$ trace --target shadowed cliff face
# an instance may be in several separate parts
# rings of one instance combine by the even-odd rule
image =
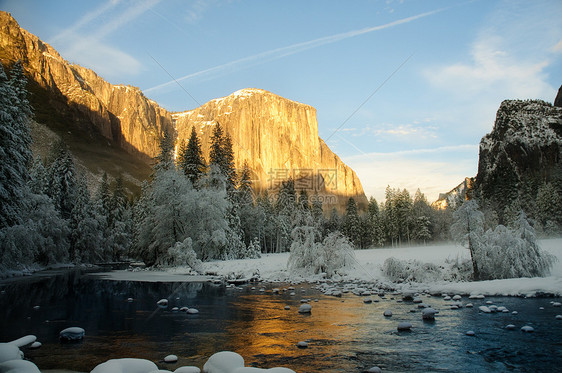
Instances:
[[[91,126],[105,138],[114,142],[125,150],[137,152],[152,157],[158,153],[160,136],[165,129],[171,129],[171,118],[168,112],[146,98],[138,88],[112,85],[101,78],[93,71],[67,62],[50,46],[20,27],[8,13],[0,12],[0,60],[7,65],[21,59],[28,77],[53,96],[50,100],[66,101],[66,110],[71,111],[74,117],[81,117],[80,120],[66,123],[67,127],[80,123],[84,126]]]
[[[543,101],[535,100],[506,100],[500,105],[492,132],[483,137],[480,143],[480,150],[478,170],[475,186],[476,191],[498,211],[502,211],[517,198],[523,203],[536,196],[537,189],[543,182],[554,182],[562,178],[562,108],[556,107]]]
[[[367,202],[360,182],[355,173],[340,160],[319,137],[315,109],[259,89],[244,89],[227,97],[213,100],[194,110],[177,114],[172,114],[144,96],[138,88],[108,83],[91,70],[67,62],[50,46],[20,27],[8,13],[0,12],[0,61],[8,67],[20,58],[30,82],[31,102],[35,108],[37,121],[45,124],[63,134],[72,131],[76,142],[80,142],[79,136],[86,134],[90,137],[81,141],[88,142],[93,137],[105,139],[108,146],[116,147],[148,163],[159,151],[159,143],[165,129],[177,136],[178,143],[189,138],[191,127],[195,126],[202,142],[204,155],[208,159],[211,134],[217,120],[232,137],[237,169],[247,161],[255,177],[254,187],[274,192],[283,180],[292,177],[297,180],[296,189],[306,189],[310,195],[337,196],[337,205],[344,206],[348,196],[356,197],[359,203]],[[335,199],[325,198],[332,205]]]

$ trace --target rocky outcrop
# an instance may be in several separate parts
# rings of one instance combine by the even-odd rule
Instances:
[[[91,70],[71,64],[62,58],[56,50],[19,26],[9,13],[0,12],[0,61],[5,65],[10,65],[18,60],[22,61],[26,74],[36,85],[35,90],[41,90],[40,94],[31,98],[31,103],[38,107],[50,106],[63,113],[62,118],[70,119],[63,125],[79,126],[83,129],[93,129],[105,138],[115,143],[123,149],[152,157],[158,153],[160,136],[165,129],[171,129],[171,117],[169,113],[154,102],[147,99],[138,88],[110,84],[104,80]],[[38,100],[49,100],[48,104],[36,101]],[[39,120],[42,114],[49,116],[49,111],[39,114]]]
[[[516,200],[524,206],[527,201],[534,200],[538,187],[545,182],[556,181],[562,177],[562,109],[540,100],[506,100],[500,105],[492,132],[483,137],[480,143],[479,165],[475,183],[475,192],[485,201],[501,216],[504,209]]]
[[[355,172],[342,162],[319,137],[316,111],[313,107],[287,99],[261,89],[244,89],[225,97],[213,100],[196,109],[180,113],[176,113],[172,116],[179,139],[187,140],[194,126],[203,144],[203,154],[208,160],[210,140],[214,126],[218,123],[231,135],[237,169],[246,161],[253,172],[253,185],[260,189],[275,193],[281,182],[289,177],[295,179],[297,189],[306,189],[309,195],[319,194],[329,205],[335,202],[329,197],[340,197],[339,205],[344,205],[347,197],[353,197],[363,204],[366,200],[361,184]]]
[[[469,196],[469,191],[473,188],[474,178],[467,177],[458,185],[447,193],[440,193],[439,197],[436,201],[432,203],[432,207],[437,209],[442,210],[449,208],[454,209],[464,202]]]
[[[7,68],[20,59],[28,76],[32,94],[30,100],[35,110],[35,119],[64,137],[72,133],[71,150],[75,153],[82,150],[85,164],[97,174],[119,164],[121,169],[115,170],[114,174],[126,172],[139,181],[149,173],[123,154],[123,150],[134,157],[144,159],[144,168],[150,159],[158,154],[160,139],[166,129],[177,136],[177,143],[188,139],[192,125],[196,127],[203,145],[204,156],[208,159],[210,140],[213,126],[219,121],[232,137],[237,168],[247,161],[254,175],[254,187],[274,192],[281,182],[290,177],[295,178],[297,189],[305,189],[311,194],[319,194],[327,205],[345,206],[347,197],[355,197],[360,205],[367,202],[360,182],[356,174],[335,155],[319,137],[315,109],[259,89],[245,89],[223,98],[213,100],[194,110],[173,114],[146,98],[138,88],[108,83],[91,70],[67,62],[50,46],[20,27],[10,14],[0,11],[0,60]],[[92,141],[97,138],[103,139],[93,146]],[[91,155],[93,151],[98,151],[95,157]],[[106,148],[100,150],[99,144]]]
[[[557,107],[562,107],[562,84],[559,89],[556,97],[554,101],[554,106]]]

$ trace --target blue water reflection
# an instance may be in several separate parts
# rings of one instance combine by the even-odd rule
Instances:
[[[550,304],[557,298],[524,298],[503,297],[461,301],[474,303],[474,308],[449,309],[450,303],[439,297],[423,297],[424,302],[440,311],[434,322],[422,321],[420,308],[411,302],[399,302],[400,296],[372,297],[373,303],[365,304],[362,297],[344,293],[342,298],[324,296],[311,285],[297,285],[293,297],[288,291],[277,294],[270,290],[288,285],[279,284],[261,285],[266,291],[261,292],[250,285],[235,289],[210,284],[117,282],[92,278],[75,272],[59,276],[0,284],[0,341],[8,341],[26,334],[35,334],[44,345],[38,350],[24,350],[26,357],[43,369],[59,368],[85,372],[107,359],[122,357],[140,357],[157,362],[161,368],[172,370],[181,365],[202,365],[212,353],[222,350],[236,351],[245,358],[246,364],[263,367],[286,366],[298,372],[358,372],[375,365],[388,372],[423,371],[439,372],[458,371],[482,371],[547,372],[558,371],[562,363],[562,320],[554,319],[562,310]],[[57,332],[69,326],[79,326],[86,329],[86,337],[82,343],[60,344]],[[477,311],[487,300],[510,309],[509,313],[483,314]],[[306,316],[297,312],[301,299],[310,299],[312,313]],[[200,314],[194,315],[171,311],[175,307],[196,307]],[[413,326],[410,332],[398,332],[396,328],[400,321],[410,321]],[[167,365],[161,361],[168,354],[179,355],[178,364]],[[166,309],[158,308],[155,302],[166,297],[170,302]],[[522,325],[531,325],[535,333],[524,333],[519,330]],[[309,349],[298,349],[295,344],[300,341],[308,341]],[[393,310],[393,317],[382,316],[385,309]],[[517,325],[514,331],[504,329],[507,324]],[[473,337],[464,335],[469,329],[477,334]]]

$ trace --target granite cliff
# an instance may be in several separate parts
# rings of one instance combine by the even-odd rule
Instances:
[[[203,154],[208,160],[210,139],[213,129],[217,122],[228,132],[232,139],[237,168],[241,168],[244,162],[248,162],[249,167],[253,172],[254,186],[262,190],[274,191],[281,181],[289,177],[295,179],[297,189],[306,189],[310,195],[317,193],[323,196],[334,195],[347,197],[354,196],[360,204],[367,203],[360,181],[354,171],[343,163],[337,155],[333,153],[318,135],[318,126],[316,118],[316,111],[313,107],[287,99],[261,89],[242,89],[226,97],[213,100],[196,109],[172,115],[178,139],[187,139],[194,126],[203,144]]]
[[[553,183],[558,186],[562,179],[562,108],[540,100],[506,100],[500,105],[492,132],[484,136],[480,143],[478,171],[474,187],[475,195],[481,198],[497,212],[501,221],[504,210],[515,201],[519,202],[527,212],[532,214],[534,201],[539,187],[544,183]]]
[[[208,160],[210,137],[213,127],[218,121],[232,137],[237,168],[247,161],[254,175],[255,186],[259,189],[272,189],[288,177],[296,178],[298,189],[307,189],[309,193],[340,198],[337,204],[343,207],[346,197],[355,196],[360,204],[367,202],[358,176],[335,155],[319,137],[315,109],[259,89],[245,89],[223,98],[213,100],[194,110],[172,114],[144,96],[141,90],[135,87],[110,84],[89,69],[67,62],[56,50],[19,26],[9,13],[0,12],[0,62],[8,68],[17,60],[21,60],[29,80],[30,101],[35,110],[35,119],[65,139],[79,161],[83,157],[85,166],[95,175],[107,170],[110,174],[123,173],[134,176],[129,180],[138,185],[148,175],[151,159],[158,154],[160,138],[166,130],[175,135],[177,142],[188,139],[192,125],[196,128],[202,141],[204,154]]]

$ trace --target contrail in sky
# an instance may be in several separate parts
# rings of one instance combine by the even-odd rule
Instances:
[[[375,26],[324,37],[271,50],[233,61],[217,66],[186,75],[159,85],[143,90],[144,93],[153,92],[182,81],[197,77],[208,76],[214,74],[219,74],[227,70],[237,70],[253,66],[285,57],[320,46],[337,42],[342,40],[361,35],[389,28],[403,24],[441,12],[450,8],[448,7],[423,13],[413,16],[397,20],[383,25]]]

